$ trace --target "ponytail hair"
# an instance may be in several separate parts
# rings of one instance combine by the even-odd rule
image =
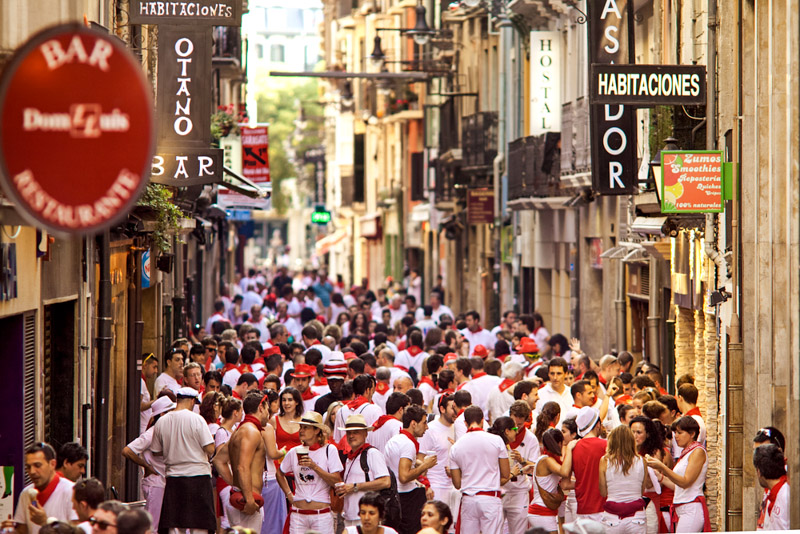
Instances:
[[[554,428],[550,428],[544,432],[541,440],[540,440],[545,450],[554,455],[561,456],[562,452],[562,446],[564,438],[562,432]]]
[[[546,430],[551,427],[551,424],[556,424],[560,416],[561,409],[558,403],[551,401],[544,405],[541,412],[537,418],[536,423],[535,435],[540,442],[542,441],[542,437]]]

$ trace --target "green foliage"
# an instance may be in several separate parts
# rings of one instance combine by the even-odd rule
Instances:
[[[323,106],[318,103],[318,83],[316,78],[298,85],[278,88],[272,91],[260,93],[257,97],[258,122],[269,122],[270,144],[269,148],[270,168],[273,189],[272,204],[273,208],[282,214],[288,209],[288,201],[281,191],[281,181],[286,178],[300,176],[299,184],[308,191],[313,190],[313,184],[309,189],[302,166],[302,160],[305,153],[309,148],[320,145],[322,141]],[[304,124],[297,124],[301,112],[300,105],[303,109],[305,118]],[[292,153],[296,156],[295,162],[291,161]]]
[[[674,131],[673,124],[673,108],[670,106],[655,106],[650,112],[649,143],[651,158],[657,154],[663,147],[665,143],[665,139],[673,135]]]
[[[160,252],[169,252],[171,247],[169,236],[169,231],[177,231],[179,228],[179,220],[185,216],[182,210],[171,201],[173,194],[169,187],[159,184],[149,183],[146,188],[142,196],[138,201],[138,205],[152,209],[157,214],[156,224],[156,228],[152,235],[152,240],[156,248]]]

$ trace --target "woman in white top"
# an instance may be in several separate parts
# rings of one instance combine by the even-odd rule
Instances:
[[[540,444],[540,451],[541,455],[534,466],[533,497],[528,510],[528,522],[530,528],[542,528],[551,533],[557,533],[559,529],[558,524],[559,513],[565,506],[563,500],[559,509],[552,509],[547,506],[541,494],[540,489],[552,494],[560,494],[559,484],[563,478],[569,480],[571,469],[571,448],[568,448],[562,464],[562,451],[563,435],[560,430],[552,428],[544,432]]]
[[[606,498],[602,520],[608,534],[643,534],[646,530],[645,503],[643,494],[649,485],[645,460],[637,454],[634,435],[628,426],[622,425],[615,428],[609,435],[606,454],[601,458],[599,466],[599,487],[601,495]]]
[[[360,525],[346,527],[344,531],[348,534],[397,534],[397,531],[387,526],[381,526],[381,522],[384,512],[385,503],[383,498],[376,492],[366,492],[359,500],[359,513]]]
[[[709,531],[708,511],[703,491],[708,464],[706,452],[702,445],[696,441],[700,432],[699,423],[692,417],[684,416],[673,424],[674,437],[676,444],[684,450],[676,463],[674,469],[670,469],[660,461],[650,456],[646,457],[648,465],[662,474],[661,484],[671,488],[674,487],[673,509],[678,517],[674,532],[700,532]]]
[[[562,489],[566,489],[570,488],[566,498],[565,503],[563,523],[573,523],[577,518],[577,501],[574,488],[574,476],[571,476],[569,481],[565,480],[562,484]],[[564,438],[563,446],[567,446],[571,442],[579,439],[576,419],[572,417],[563,421],[561,425],[561,431]]]
[[[227,397],[222,402],[221,414],[222,420],[214,435],[215,441],[215,450],[219,450],[229,439],[235,426],[241,421],[243,414],[242,401],[233,397]],[[221,477],[216,477],[216,489],[220,500],[222,504],[222,515],[220,518],[220,523],[223,528],[228,528],[230,525],[225,513],[226,507],[230,498],[230,488]]]

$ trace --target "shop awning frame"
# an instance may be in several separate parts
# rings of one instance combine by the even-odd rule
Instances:
[[[223,166],[224,175],[225,174],[242,183],[243,185],[236,184],[229,181],[223,181],[219,184],[236,192],[254,199],[263,198],[270,198],[271,194],[271,187],[268,189],[258,185],[237,173],[233,170],[226,166]]]

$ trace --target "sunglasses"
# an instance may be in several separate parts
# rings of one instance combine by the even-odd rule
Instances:
[[[514,431],[518,431],[519,429],[519,427],[518,427],[514,426],[516,427],[511,427],[510,430]]]
[[[117,525],[113,523],[109,523],[103,520],[99,520],[93,516],[89,518],[89,522],[93,527],[97,526],[98,530],[103,531],[110,527],[116,527]]]

